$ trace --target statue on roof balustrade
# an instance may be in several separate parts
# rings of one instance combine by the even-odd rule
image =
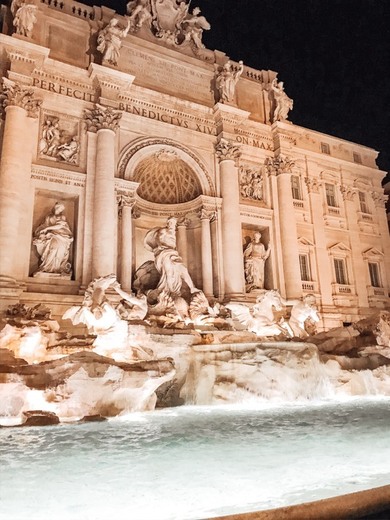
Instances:
[[[36,14],[37,6],[29,3],[25,0],[13,0],[10,7],[16,34],[31,38],[32,31],[35,24],[37,20]]]
[[[271,82],[271,87],[273,95],[274,103],[273,118],[273,122],[279,121],[283,121],[287,120],[288,116],[288,112],[293,109],[293,100],[285,93],[284,88],[284,82],[278,82],[276,78]]]
[[[121,27],[117,18],[112,18],[105,28],[100,30],[97,41],[98,44],[97,49],[103,56],[103,61],[113,65],[117,65],[119,58],[122,41],[127,35],[130,29],[131,24],[131,20],[127,18],[127,24],[125,28]]]
[[[240,59],[239,66],[237,70],[229,60],[223,66],[220,70],[216,72],[215,84],[219,94],[219,102],[224,103],[229,103],[233,101],[236,87],[238,81],[243,72],[244,68],[243,63]]]

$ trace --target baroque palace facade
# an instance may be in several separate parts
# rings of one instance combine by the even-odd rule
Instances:
[[[354,321],[388,305],[390,274],[390,242],[385,209],[386,198],[381,185],[385,173],[376,167],[376,150],[292,124],[288,119],[292,104],[275,72],[254,69],[230,60],[223,52],[206,49],[202,43],[202,31],[211,28],[199,11],[175,0],[137,0],[128,4],[128,16],[120,16],[107,7],[89,7],[70,0],[15,0],[2,10],[1,58],[3,118],[1,122],[0,275],[0,307],[19,302],[34,305],[42,301],[53,308],[56,316],[78,301],[92,279],[114,273],[125,291],[133,290],[134,272],[154,255],[144,247],[144,237],[152,227],[164,225],[170,215],[177,217],[177,248],[195,284],[211,299],[253,303],[257,297],[246,274],[244,252],[256,233],[264,247],[264,289],[277,289],[289,303],[313,293],[322,317],[320,330]]]

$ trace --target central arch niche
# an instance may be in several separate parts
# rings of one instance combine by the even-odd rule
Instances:
[[[140,183],[137,193],[143,199],[152,203],[167,204],[177,204],[187,202],[193,200],[202,194],[202,188],[197,176],[188,164],[182,160],[174,150],[162,149],[141,160],[136,167],[133,173],[132,177],[134,181]]]

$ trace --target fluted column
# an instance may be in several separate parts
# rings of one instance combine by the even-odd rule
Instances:
[[[290,299],[300,298],[302,294],[302,285],[300,272],[297,233],[291,186],[291,170],[294,164],[290,159],[279,156],[273,159],[266,160],[266,167],[269,174],[277,175],[277,186],[279,207],[281,247],[282,255],[286,297]]]
[[[224,287],[225,297],[232,298],[242,297],[245,291],[244,270],[243,262],[242,239],[239,199],[239,181],[238,170],[236,162],[240,156],[240,152],[239,147],[222,137],[216,147],[216,154],[220,163],[220,181],[222,201],[222,210],[221,214],[222,226],[222,249],[224,272]]]
[[[121,236],[120,245],[120,256],[121,260],[120,265],[120,282],[123,289],[128,292],[131,292],[132,278],[133,239],[133,221],[132,217],[135,201],[133,197],[121,194],[118,198],[118,215],[121,223],[120,230],[120,238]]]
[[[17,286],[16,280],[18,276],[18,263],[16,259],[20,252],[18,248],[19,241],[18,230],[19,219],[23,208],[24,194],[27,193],[30,185],[31,173],[32,145],[29,139],[29,117],[37,117],[39,108],[42,101],[33,98],[35,92],[3,77],[2,91],[0,95],[0,101],[6,112],[0,168],[0,286]]]
[[[185,266],[188,267],[188,255],[187,232],[187,228],[189,224],[189,219],[183,217],[178,220],[177,227],[177,245],[178,251],[182,259]]]
[[[96,150],[95,182],[93,202],[94,214],[92,233],[92,278],[105,276],[116,271],[115,232],[116,221],[115,214],[116,209],[115,180],[115,133],[119,127],[119,123],[122,113],[97,104],[94,109],[84,111],[88,130],[97,133]]]
[[[357,213],[358,209],[355,202],[354,198],[357,197],[357,190],[350,186],[342,185],[341,190],[342,195],[345,205],[345,209],[350,237],[352,267],[354,272],[354,282],[358,299],[358,303],[359,307],[368,307],[367,280],[367,268],[363,256],[359,227],[357,219]]]
[[[305,180],[309,196],[313,226],[316,259],[318,278],[318,287],[321,295],[322,305],[333,305],[332,286],[332,273],[329,261],[329,255],[327,249],[327,243],[324,224],[322,197],[320,192],[321,182],[316,177],[306,177]]]
[[[210,222],[214,217],[214,213],[206,211],[204,208],[200,211],[202,246],[201,252],[202,264],[203,291],[207,297],[213,297],[213,273],[212,250]]]

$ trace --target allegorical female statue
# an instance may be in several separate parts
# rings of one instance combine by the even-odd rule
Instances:
[[[103,60],[113,65],[117,65],[119,58],[122,41],[127,35],[130,28],[131,20],[127,19],[127,26],[121,29],[118,18],[112,18],[106,27],[99,32],[97,42],[98,44],[97,49],[103,56]]]
[[[230,61],[228,61],[223,65],[222,70],[218,72],[215,80],[217,89],[219,93],[219,101],[223,103],[228,102],[232,102],[234,97],[236,85],[244,69],[243,62],[239,60],[239,68],[235,71]]]
[[[261,232],[256,231],[252,240],[247,246],[244,251],[244,268],[247,290],[248,292],[254,289],[264,289],[264,274],[265,262],[270,253],[270,245],[267,250],[261,241]]]
[[[45,218],[35,231],[34,236],[33,243],[36,247],[40,260],[38,271],[33,275],[36,276],[40,273],[51,273],[59,275],[70,275],[71,271],[71,263],[69,262],[70,248],[73,241],[73,235],[64,215],[65,206],[57,201],[52,210]]]

